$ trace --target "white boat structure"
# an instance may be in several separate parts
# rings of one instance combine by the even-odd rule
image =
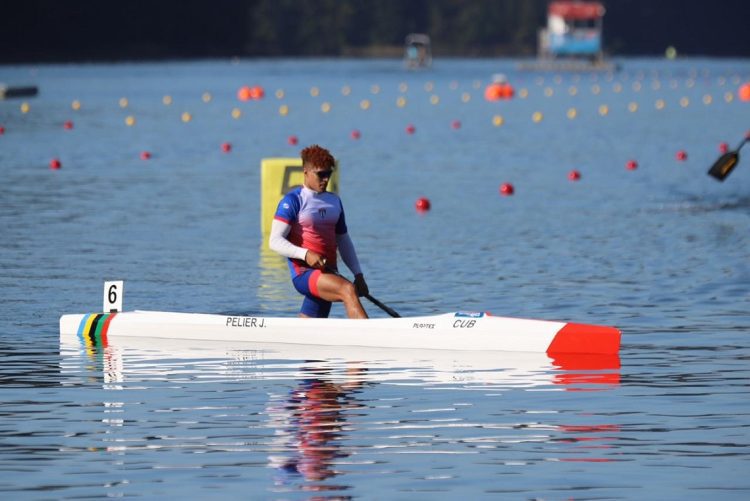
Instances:
[[[619,354],[621,333],[617,328],[583,324],[502,317],[479,312],[458,312],[426,316],[361,320],[341,319],[309,319],[293,317],[247,316],[149,311],[122,312],[63,315],[60,320],[61,341],[76,339],[85,346],[105,346],[120,338],[177,339],[181,340],[253,343],[279,343],[301,345],[435,350],[524,352],[554,354],[567,353],[613,355]]]

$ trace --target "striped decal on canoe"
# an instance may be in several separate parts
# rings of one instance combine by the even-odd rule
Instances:
[[[110,323],[117,313],[102,313],[98,314],[86,314],[82,319],[78,329],[78,337],[82,343],[87,347],[104,347],[108,346],[107,333]]]

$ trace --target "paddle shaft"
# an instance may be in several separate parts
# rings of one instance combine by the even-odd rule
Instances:
[[[366,298],[385,312],[392,317],[397,318],[401,318],[401,315],[391,308],[375,298],[369,294],[363,294]],[[337,271],[327,266],[325,268],[326,271],[337,275],[343,278],[349,280]]]

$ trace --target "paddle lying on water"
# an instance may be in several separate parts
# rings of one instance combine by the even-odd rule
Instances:
[[[366,298],[385,312],[392,317],[397,318],[401,318],[401,315],[391,308],[378,300],[368,293],[369,294],[363,294]],[[348,280],[348,279],[330,267],[326,266],[325,269],[326,271],[337,275]]]
[[[733,170],[739,161],[739,151],[750,138],[750,130],[743,140],[735,150],[723,154],[713,165],[707,173],[719,181],[723,181]]]

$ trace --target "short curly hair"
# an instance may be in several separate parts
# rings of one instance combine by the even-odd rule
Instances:
[[[312,145],[305,148],[301,151],[301,156],[303,164],[308,164],[320,168],[333,168],[335,165],[335,159],[328,150],[317,145]]]

